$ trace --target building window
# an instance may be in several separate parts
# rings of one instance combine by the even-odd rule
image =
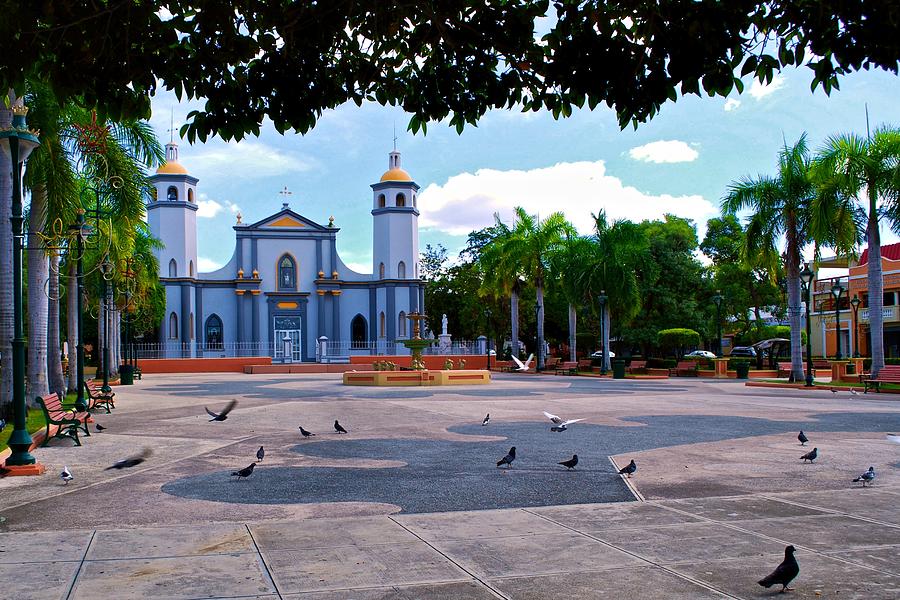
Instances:
[[[399,337],[403,338],[407,336],[407,316],[405,312],[401,311],[398,317],[398,329]]]
[[[288,255],[284,255],[278,262],[278,288],[282,290],[296,290],[296,266],[293,258]]]
[[[190,277],[194,277],[194,267],[192,259],[190,262],[189,260],[189,275]]]
[[[396,197],[396,206],[399,207],[405,207],[406,205],[406,199],[404,194],[402,193],[398,193]]]
[[[205,339],[206,349],[211,350],[223,350],[223,325],[221,320],[215,313],[207,319],[205,326]]]
[[[405,262],[401,261],[400,261],[398,265],[398,278],[403,279],[407,278],[406,277],[406,267]]]
[[[176,313],[172,312],[169,317],[169,325],[168,338],[178,340],[178,319]]]
[[[385,277],[385,267],[384,263],[380,263],[379,268],[379,275],[380,279],[384,279]]]
[[[178,197],[178,192],[176,187],[172,186],[170,186],[167,191],[167,200],[172,201],[177,201]]]
[[[895,305],[895,292],[884,292],[883,297],[883,306],[891,306]]]
[[[193,313],[190,313],[189,318],[189,339],[192,340],[195,338],[194,331],[194,317]]]
[[[384,312],[381,312],[379,318],[379,337],[384,338],[386,335],[385,329],[386,321]]]
[[[365,348],[367,341],[367,323],[365,319],[361,314],[357,314],[351,321],[351,347],[356,348]]]
[[[386,198],[384,194],[380,194],[378,197],[378,207],[383,209],[386,205]]]
[[[194,203],[193,190],[193,189],[189,188],[187,192],[187,196],[188,202]]]
[[[169,263],[169,277],[173,278],[178,276],[177,275],[177,264],[175,260],[176,259],[171,259]]]
[[[413,207],[416,207],[417,205],[417,197],[415,193],[414,193],[412,197],[413,203]]]

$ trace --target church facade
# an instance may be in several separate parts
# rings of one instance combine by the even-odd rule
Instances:
[[[272,356],[275,361],[345,361],[350,354],[393,353],[404,350],[394,342],[409,336],[410,326],[406,316],[413,311],[424,312],[424,288],[419,276],[417,185],[401,165],[400,152],[390,152],[388,170],[372,186],[373,274],[356,273],[344,264],[337,252],[338,229],[330,217],[325,226],[283,205],[281,211],[249,225],[237,220],[233,255],[224,267],[209,273],[197,273],[197,180],[178,161],[178,147],[173,143],[166,145],[166,161],[150,179],[154,190],[146,208],[151,233],[163,242],[158,252],[160,281],[166,292],[166,314],[159,328],[159,341],[166,357]]]

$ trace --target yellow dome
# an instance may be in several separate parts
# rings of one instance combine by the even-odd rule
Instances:
[[[177,162],[173,161],[171,162],[167,162],[162,165],[157,169],[156,174],[186,174],[188,173],[187,169]]]
[[[390,181],[413,181],[410,175],[404,170],[398,167],[397,168],[393,168],[385,172],[382,176],[380,180],[381,182]]]

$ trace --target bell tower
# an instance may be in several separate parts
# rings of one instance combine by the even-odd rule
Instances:
[[[389,168],[381,177],[379,182],[371,185],[373,192],[373,208],[371,212],[373,216],[373,279],[418,279],[418,221],[417,196],[419,188],[407,171],[401,167],[401,156],[396,147],[389,154]]]
[[[149,178],[152,186],[151,193],[147,206],[148,221],[152,234],[163,242],[164,247],[157,251],[161,277],[197,277],[197,232],[196,217],[197,209],[196,186],[199,180],[188,174],[187,169],[178,162],[178,145],[171,140],[166,146],[166,162],[159,167],[154,175]]]

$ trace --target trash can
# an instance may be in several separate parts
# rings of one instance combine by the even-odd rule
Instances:
[[[121,385],[133,385],[133,376],[134,374],[132,365],[122,365],[119,370],[120,382]]]
[[[613,379],[625,379],[625,361],[618,359],[612,362],[613,372]]]
[[[750,363],[746,361],[735,362],[735,367],[736,375],[738,379],[748,379],[749,377]]]

